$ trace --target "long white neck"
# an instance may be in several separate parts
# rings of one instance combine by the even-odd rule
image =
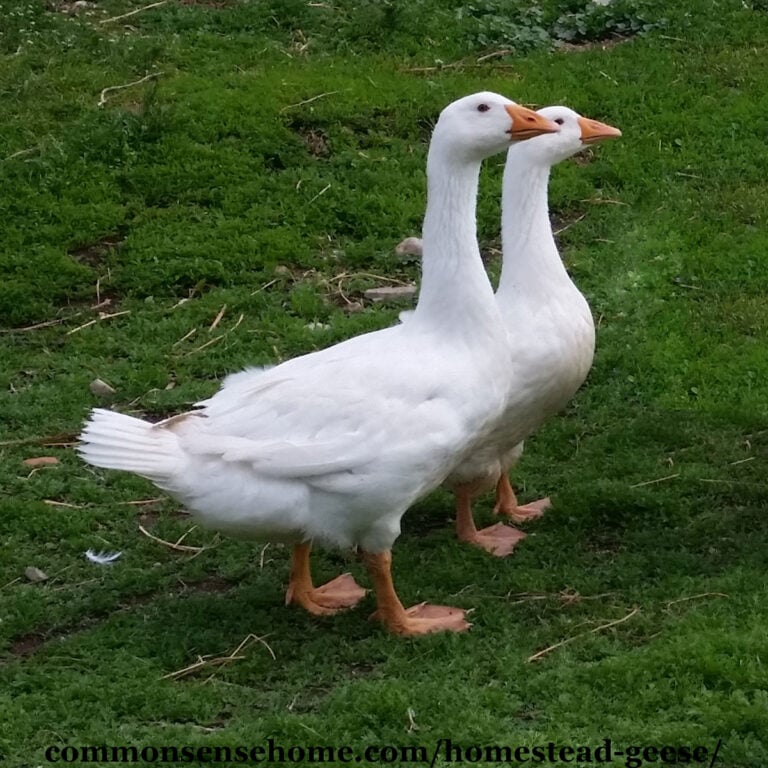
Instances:
[[[441,328],[443,332],[460,331],[465,333],[480,325],[493,324],[498,316],[492,289],[482,263],[477,242],[476,223],[476,206],[480,161],[453,158],[439,141],[432,140],[427,165],[428,188],[426,209],[423,228],[422,280],[418,305],[409,321]]]
[[[503,258],[502,271],[496,296],[501,307],[521,296],[538,301],[561,286],[566,288],[573,285],[559,255],[549,219],[548,198],[548,180],[551,166],[527,153],[521,145],[509,151],[503,177],[502,200],[502,248]]]

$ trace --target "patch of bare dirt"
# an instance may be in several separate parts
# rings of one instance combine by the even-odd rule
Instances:
[[[33,653],[46,641],[46,637],[38,632],[32,632],[23,635],[14,640],[11,644],[9,650],[12,655],[18,657],[26,657]]]
[[[595,158],[595,152],[587,146],[572,157],[572,162],[579,166],[586,166],[593,162]]]
[[[307,150],[312,156],[320,158],[328,157],[331,153],[331,149],[328,135],[316,122],[299,117],[296,117],[289,122],[288,126],[303,142]]]
[[[327,135],[322,130],[307,130],[300,133],[309,153],[316,157],[327,157],[330,153],[330,148]]]
[[[592,532],[589,537],[586,543],[586,548],[591,551],[599,555],[612,556],[621,552],[624,548],[620,539],[615,535],[605,532]]]
[[[550,217],[553,233],[556,239],[563,233],[583,219],[587,213],[577,209],[568,209],[561,211],[551,211]]]
[[[502,246],[500,238],[495,238],[495,239],[481,244],[480,250],[482,259],[485,264],[488,264],[499,260],[502,255]]]
[[[108,255],[113,251],[119,249],[124,241],[124,239],[119,233],[107,236],[96,242],[74,248],[69,251],[69,255],[78,262],[91,267],[99,267],[104,263]]]

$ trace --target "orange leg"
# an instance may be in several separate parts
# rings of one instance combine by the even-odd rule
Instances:
[[[539,518],[551,505],[551,500],[547,497],[522,506],[518,505],[517,499],[507,474],[502,472],[496,488],[496,502],[493,513],[507,517],[517,524]]]
[[[394,634],[405,636],[420,635],[440,631],[452,631],[457,632],[466,631],[470,626],[466,620],[464,610],[446,606],[431,605],[424,603],[405,609],[396,594],[391,575],[391,551],[376,554],[363,552],[363,558],[373,582],[377,601],[377,610],[372,617],[380,620],[388,630]]]
[[[526,534],[510,526],[500,523],[494,525],[478,531],[473,518],[471,506],[471,487],[467,485],[460,485],[455,489],[456,503],[456,529],[459,540],[474,544],[481,547],[495,556],[504,557],[512,553],[518,542],[524,538]]]
[[[293,551],[290,578],[285,600],[286,605],[293,603],[300,605],[313,615],[331,615],[355,606],[366,594],[366,590],[359,586],[348,572],[317,588],[313,586],[311,575],[309,558],[311,547],[310,543],[295,544]]]

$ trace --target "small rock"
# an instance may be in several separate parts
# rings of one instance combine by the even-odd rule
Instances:
[[[27,579],[31,582],[35,583],[44,581],[48,579],[47,574],[40,569],[34,566],[30,566],[25,569],[24,574]]]
[[[35,457],[23,460],[23,463],[27,466],[37,468],[45,466],[60,464],[58,458],[50,456],[43,456],[41,457]]]
[[[309,330],[325,330],[330,328],[330,325],[318,322],[311,322],[307,324],[306,323],[305,328]]]
[[[408,237],[403,240],[396,246],[395,251],[397,255],[404,256],[409,255],[422,256],[423,250],[422,239],[415,237]]]
[[[397,300],[411,298],[416,295],[417,289],[415,285],[405,285],[403,286],[384,286],[367,290],[363,293],[365,298],[375,302],[380,302],[390,300]]]
[[[287,276],[291,276],[291,271],[287,266],[281,265],[277,265],[274,270],[275,275]]]
[[[351,301],[343,307],[343,311],[349,314],[353,314],[361,312],[365,309],[362,303],[357,301]]]
[[[107,397],[115,394],[116,390],[107,383],[99,378],[95,378],[89,385],[89,388],[92,394],[101,397]]]

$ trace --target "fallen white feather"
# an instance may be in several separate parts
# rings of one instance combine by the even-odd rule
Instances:
[[[92,562],[102,565],[106,565],[111,564],[117,560],[122,555],[121,551],[109,553],[103,551],[96,553],[92,549],[88,549],[85,553],[86,558]]]

